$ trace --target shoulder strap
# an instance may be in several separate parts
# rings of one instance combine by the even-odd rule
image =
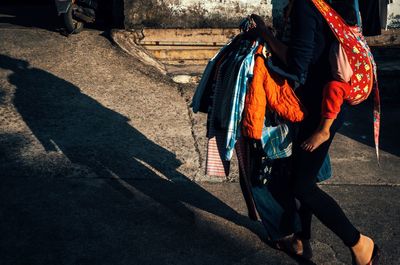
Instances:
[[[354,77],[351,81],[352,86],[359,90],[363,88],[368,91],[374,90],[374,138],[377,158],[379,163],[379,141],[380,119],[380,99],[377,78],[377,72],[376,65],[371,52],[365,39],[361,33],[361,29],[359,28],[359,34],[356,34],[345,22],[336,11],[323,0],[311,0],[314,5],[324,18],[337,39],[344,48],[354,72]],[[370,93],[366,93],[363,97],[360,96],[352,103],[357,104],[367,98]]]

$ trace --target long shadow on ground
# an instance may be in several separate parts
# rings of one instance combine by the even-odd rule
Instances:
[[[93,99],[81,93],[78,87],[45,71],[30,67],[26,61],[0,55],[0,68],[11,70],[8,81],[16,87],[14,105],[34,135],[48,152],[53,151],[61,152],[73,163],[85,166],[96,173],[97,178],[59,176],[49,177],[35,173],[23,172],[24,177],[2,177],[0,188],[0,229],[2,236],[0,247],[3,264],[197,264],[231,264],[256,249],[250,244],[245,245],[238,239],[234,240],[220,233],[217,228],[207,224],[207,229],[199,229],[195,222],[192,206],[249,229],[260,235],[261,227],[240,214],[195,183],[188,181],[177,169],[181,163],[171,152],[152,142],[144,135],[128,124],[127,118],[103,106]],[[2,136],[1,146],[8,139],[23,147],[23,137],[16,135]],[[281,254],[271,256],[271,264],[281,264]],[[140,175],[141,180],[133,180]]]

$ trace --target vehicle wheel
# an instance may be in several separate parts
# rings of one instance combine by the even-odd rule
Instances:
[[[81,32],[83,29],[84,25],[82,22],[78,21],[73,18],[73,5],[71,5],[67,12],[64,15],[63,13],[63,18],[66,29],[69,34],[75,34]]]

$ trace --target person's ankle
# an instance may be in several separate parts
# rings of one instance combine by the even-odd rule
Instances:
[[[368,243],[371,242],[373,243],[373,240],[367,236],[361,234],[359,239],[357,243],[352,247],[350,248],[355,252],[362,251],[363,249],[367,247]]]
[[[305,237],[300,234],[296,234],[294,238],[298,241],[297,242],[301,247],[301,251],[300,256],[306,259],[310,260],[313,256],[312,248],[311,246],[310,239],[309,237]]]
[[[329,138],[330,134],[330,131],[328,130],[323,130],[325,129],[321,130],[320,129],[320,133],[325,136]]]
[[[351,249],[354,255],[356,260],[356,264],[367,264],[371,259],[374,245],[374,241],[370,238],[366,236],[361,234],[359,240]]]

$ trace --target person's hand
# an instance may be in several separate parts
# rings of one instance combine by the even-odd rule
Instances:
[[[273,34],[269,28],[266,25],[263,19],[259,16],[255,14],[253,14],[249,17],[252,19],[253,19],[256,24],[256,26],[255,30],[258,36],[265,40],[269,39]]]
[[[253,19],[256,24],[256,28],[258,28],[260,30],[266,30],[267,28],[267,27],[264,21],[259,15],[253,14],[249,17],[252,19]]]

